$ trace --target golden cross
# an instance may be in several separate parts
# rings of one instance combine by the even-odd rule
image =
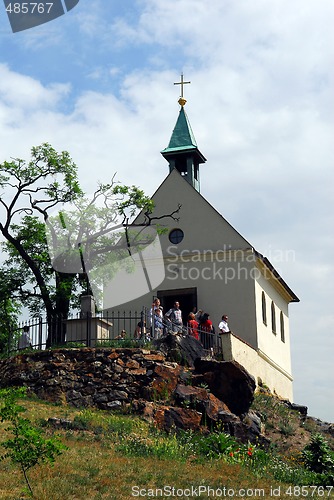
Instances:
[[[181,98],[185,97],[184,96],[183,93],[184,89],[184,85],[186,84],[190,84],[191,82],[189,81],[185,82],[183,78],[183,72],[181,75],[181,82],[177,82],[173,84],[176,85],[181,85]]]

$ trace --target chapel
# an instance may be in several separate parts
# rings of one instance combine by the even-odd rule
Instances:
[[[182,75],[179,114],[168,145],[161,153],[168,163],[168,174],[151,198],[155,204],[154,215],[157,219],[166,214],[175,214],[160,221],[166,231],[159,236],[158,251],[143,251],[140,261],[144,268],[138,290],[134,290],[131,284],[125,289],[134,291],[133,296],[119,307],[127,311],[140,310],[144,305],[150,307],[154,298],[158,296],[165,312],[178,300],[185,324],[189,313],[195,308],[208,312],[217,332],[222,315],[227,313],[232,333],[221,336],[224,360],[236,360],[252,374],[259,385],[264,384],[281,397],[293,400],[289,319],[289,303],[300,301],[267,258],[257,251],[200,193],[200,173],[206,159],[198,147],[185,108],[186,101],[183,95],[184,80]],[[116,293],[122,293],[119,287]],[[118,297],[119,305],[122,299]]]

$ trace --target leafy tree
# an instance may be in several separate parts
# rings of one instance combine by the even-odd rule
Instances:
[[[4,440],[0,445],[7,451],[0,457],[0,461],[8,458],[15,464],[19,465],[32,497],[33,493],[27,474],[28,470],[44,462],[54,463],[56,456],[60,455],[66,447],[62,444],[58,438],[44,438],[42,430],[32,425],[29,419],[23,418],[20,414],[26,410],[18,403],[18,399],[24,397],[26,393],[25,387],[17,389],[4,389],[0,391],[0,397],[3,401],[0,411],[0,422],[10,422],[9,427],[4,430],[11,434],[9,438]]]
[[[144,228],[166,217],[175,218],[179,208],[169,215],[157,217],[152,217],[153,203],[139,188],[119,185],[113,178],[110,184],[100,184],[90,199],[85,197],[78,183],[77,168],[67,152],[58,153],[48,143],[31,149],[31,159],[28,163],[20,158],[1,164],[0,187],[0,206],[3,210],[4,216],[0,218],[0,230],[6,241],[3,246],[9,258],[5,261],[4,266],[8,277],[6,286],[12,297],[18,298],[35,315],[45,311],[49,327],[48,346],[52,343],[62,343],[65,337],[64,322],[72,306],[78,304],[77,299],[83,287],[87,287],[86,267],[87,261],[98,270],[103,268],[104,272],[112,274],[126,253],[131,253],[131,246],[145,246],[148,242],[136,228]],[[113,231],[116,225],[125,230],[125,236],[121,237]],[[140,222],[131,222],[139,209],[143,215]],[[50,246],[57,249],[56,254],[50,258]],[[101,266],[108,259],[108,266]],[[49,248],[47,244],[47,235],[49,240]],[[113,257],[109,257],[112,249]]]
[[[31,297],[30,308],[33,310],[38,300],[42,303],[50,326],[53,317],[57,310],[57,299],[54,301],[48,285],[52,273],[45,250],[41,252],[43,244],[43,231],[42,222],[37,219],[38,214],[45,219],[51,209],[82,196],[77,177],[77,168],[67,152],[58,153],[48,143],[31,149],[31,160],[27,162],[21,159],[14,159],[9,162],[5,161],[1,166],[0,185],[1,190],[0,199],[0,206],[3,210],[0,225],[0,230],[7,243],[5,247],[14,261],[6,268],[11,276],[10,284],[7,280],[8,290],[17,292],[23,302]],[[68,276],[57,276],[58,280],[62,283],[68,281]],[[32,290],[23,285],[32,282]],[[60,294],[63,287],[59,285],[58,289]]]

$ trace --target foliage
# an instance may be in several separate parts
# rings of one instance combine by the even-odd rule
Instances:
[[[260,415],[265,424],[265,429],[271,431],[270,436],[272,440],[272,459],[268,468],[275,479],[296,484],[311,484],[325,486],[334,485],[334,476],[333,471],[334,455],[326,439],[317,431],[318,427],[310,420],[304,420],[297,411],[290,410],[286,403],[268,391],[256,393],[252,407]],[[312,434],[311,441],[302,452],[290,451],[291,443],[303,440],[306,432]],[[285,459],[281,460],[281,455],[288,455]]]
[[[156,217],[152,216],[153,202],[138,186],[122,186],[113,179],[109,184],[99,184],[90,198],[85,196],[78,183],[77,168],[67,151],[59,153],[48,143],[32,148],[30,162],[18,158],[0,165],[0,232],[5,240],[2,246],[8,257],[1,268],[5,274],[4,286],[10,296],[19,299],[34,315],[46,313],[49,325],[48,347],[53,342],[60,343],[64,341],[65,332],[62,320],[67,318],[71,308],[79,306],[80,292],[91,293],[94,284],[94,294],[97,299],[103,287],[102,280],[110,280],[121,265],[130,266],[130,259],[123,258],[131,255],[131,251],[145,246],[152,241],[155,231],[144,231],[147,227],[155,224],[161,233],[160,220],[169,217],[176,219],[179,208],[170,214]],[[141,221],[131,222],[138,211],[142,212]]]
[[[62,298],[69,299],[69,305],[77,306],[78,300],[76,292],[80,291],[79,287],[80,283],[73,279],[73,276],[57,273],[53,269],[47,245],[45,227],[45,223],[40,220],[37,216],[27,215],[23,215],[19,224],[11,224],[11,233],[14,240],[20,242],[20,248],[7,241],[1,245],[8,257],[4,263],[3,268],[6,272],[9,279],[4,281],[7,290],[26,307],[33,316],[37,316],[41,315],[45,309],[45,301],[48,300],[55,312],[60,306]],[[36,284],[36,280],[33,272],[31,268],[29,259],[31,259],[38,268],[43,284],[43,294]],[[22,250],[29,257],[28,259],[22,258]],[[65,313],[66,306],[61,311]]]
[[[259,464],[266,460],[266,453],[258,446],[249,442],[247,443],[241,443],[229,434],[218,430],[207,434],[203,434],[191,432],[188,431],[180,434],[180,439],[183,444],[186,442],[190,445],[193,452],[199,456],[211,459],[223,459],[232,463],[235,463],[251,465]]]
[[[333,485],[334,475],[334,453],[330,448],[327,441],[320,433],[315,433],[311,438],[311,442],[307,445],[305,447],[302,452],[302,458],[307,468],[319,474],[325,474],[331,477],[331,481]]]
[[[10,292],[6,287],[7,279],[6,273],[0,269],[0,356],[5,354],[14,347],[17,340],[12,332],[18,331],[18,316],[20,312],[20,305],[12,296]]]
[[[19,466],[23,474],[31,495],[33,496],[32,489],[27,474],[28,470],[44,462],[54,463],[57,455],[60,455],[65,446],[56,438],[51,438],[47,439],[43,437],[42,430],[35,427],[31,424],[30,420],[22,417],[19,415],[26,410],[17,402],[18,398],[24,397],[25,393],[25,389],[3,389],[0,393],[0,398],[3,399],[3,404],[0,410],[0,422],[8,421],[10,425],[6,430],[11,436],[0,444],[6,451],[4,455],[0,456],[0,461],[8,458],[15,464]]]
[[[124,339],[104,340],[103,340],[96,342],[96,347],[105,348],[136,348],[141,346],[141,341],[139,340],[128,338],[129,339],[125,338]]]
[[[116,448],[118,451],[128,456],[151,457],[155,457],[161,459],[166,459],[184,461],[189,453],[189,449],[186,443],[181,445],[175,434],[167,438],[164,436],[153,432],[151,436],[148,437],[137,434],[133,434],[119,442]]]
[[[34,491],[37,497],[42,500],[49,498],[60,500],[64,498],[111,498],[128,499],[134,482],[144,488],[148,484],[153,487],[160,487],[165,484],[174,484],[181,488],[205,484],[219,488],[223,484],[235,489],[242,488],[254,491],[254,487],[264,488],[266,493],[261,496],[269,499],[271,488],[280,486],[282,499],[286,491],[288,496],[304,496],[305,491],[313,498],[331,497],[329,487],[325,486],[325,476],[306,469],[300,461],[278,455],[275,450],[264,451],[258,444],[240,443],[235,438],[220,431],[204,434],[191,431],[165,433],[157,430],[147,422],[132,414],[112,413],[104,411],[91,409],[76,409],[66,405],[56,405],[35,400],[26,400],[24,405],[30,409],[28,414],[36,420],[43,420],[47,428],[47,417],[53,415],[73,424],[59,429],[70,448],[70,452],[63,455],[62,460],[58,460],[53,468],[42,467],[34,477]],[[19,497],[18,482],[12,468],[0,469],[0,493],[16,490],[16,497]]]
[[[252,405],[252,409],[260,413],[262,421],[269,427],[274,425],[283,436],[292,436],[299,426],[300,420],[298,416],[293,417],[291,412],[285,404],[271,393],[264,393],[260,392],[255,394],[254,401]]]
[[[28,304],[32,312],[36,312],[37,304],[42,304],[49,318],[54,313],[57,306],[67,308],[62,303],[64,293],[63,284],[68,280],[68,276],[55,275],[52,269],[46,247],[44,224],[49,211],[82,196],[77,177],[77,168],[67,151],[59,153],[46,143],[31,149],[31,158],[29,162],[18,158],[1,164],[0,187],[0,204],[1,214],[0,231],[5,240],[3,248],[9,254],[9,258],[2,268],[7,271],[6,289],[21,300],[26,301],[31,300]],[[56,282],[56,291],[50,291],[49,284],[53,278]],[[26,283],[32,283],[31,287]]]

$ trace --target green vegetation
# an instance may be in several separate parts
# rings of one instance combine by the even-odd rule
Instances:
[[[320,433],[317,433],[312,436],[311,441],[303,450],[302,455],[305,465],[308,469],[315,472],[321,476],[323,484],[334,484],[334,455],[327,442]]]
[[[79,185],[77,167],[67,151],[58,152],[49,144],[45,143],[31,149],[31,157],[28,161],[18,158],[3,162],[0,166],[0,205],[3,209],[3,216],[0,222],[0,233],[4,241],[1,245],[5,258],[0,269],[2,300],[0,318],[0,353],[7,350],[6,339],[19,310],[18,304],[25,306],[32,315],[46,314],[49,327],[48,345],[64,342],[65,334],[62,320],[67,318],[71,308],[78,308],[80,295],[91,291],[92,284],[88,282],[83,256],[84,251],[87,260],[94,259],[94,278],[90,272],[90,278],[100,283],[99,268],[105,278],[112,276],[123,257],[128,255],[130,243],[133,247],[148,244],[142,235],[140,243],[138,234],[132,235],[128,229],[134,216],[142,209],[144,216],[143,222],[137,225],[138,229],[159,223],[164,216],[157,218],[151,216],[154,204],[138,187],[121,185],[113,179],[107,184],[99,183],[90,199],[84,195]],[[120,222],[126,232],[126,238],[121,239],[111,231]],[[51,261],[47,240],[47,234],[52,242],[54,256],[59,265]],[[111,265],[102,266],[105,260]]]
[[[7,285],[11,278],[5,271],[0,268],[0,357],[8,354],[8,353],[16,344],[19,333],[18,332],[18,317],[21,309],[19,303],[13,298],[10,290]],[[10,288],[14,286],[12,282]]]
[[[241,444],[218,429],[214,432],[201,434],[189,431],[165,433],[159,431],[149,423],[134,415],[121,413],[112,413],[90,409],[78,409],[26,399],[23,403],[31,422],[52,440],[56,431],[62,441],[68,448],[67,452],[61,455],[52,467],[47,462],[37,470],[31,469],[30,475],[35,495],[39,500],[82,499],[132,499],[132,488],[162,488],[166,485],[173,485],[180,489],[205,486],[215,489],[225,487],[235,491],[242,489],[253,491],[258,490],[258,496],[270,498],[271,489],[276,488],[276,498],[290,498],[294,496],[305,496],[305,491],[312,498],[334,498],[331,488],[330,475],[323,470],[317,472],[309,465],[319,458],[327,468],[334,455],[325,440],[313,439],[303,454],[294,457],[284,456],[274,447],[266,451],[256,444]],[[0,472],[0,499],[25,498],[21,490],[20,482],[15,473],[15,465],[8,458],[3,460]],[[54,428],[47,420],[53,416],[63,420],[65,425]],[[5,443],[7,438],[2,431],[4,424],[0,424],[0,445]]]
[[[4,440],[1,445],[6,451],[4,455],[0,456],[0,461],[10,459],[14,465],[18,465],[23,473],[30,495],[34,496],[27,474],[28,470],[44,462],[48,461],[54,464],[56,456],[60,455],[65,446],[55,437],[47,439],[44,438],[42,430],[32,425],[29,419],[19,416],[26,409],[17,403],[18,397],[23,397],[26,391],[22,388],[17,389],[3,389],[0,393],[0,399],[4,401],[0,409],[0,422],[9,422],[9,427],[4,428],[9,438]]]
[[[156,349],[156,347],[150,342],[145,342],[141,340],[133,339],[129,338],[125,338],[123,339],[105,340],[96,342],[96,347],[113,348],[136,348],[140,347],[140,348],[144,347],[148,349]]]

